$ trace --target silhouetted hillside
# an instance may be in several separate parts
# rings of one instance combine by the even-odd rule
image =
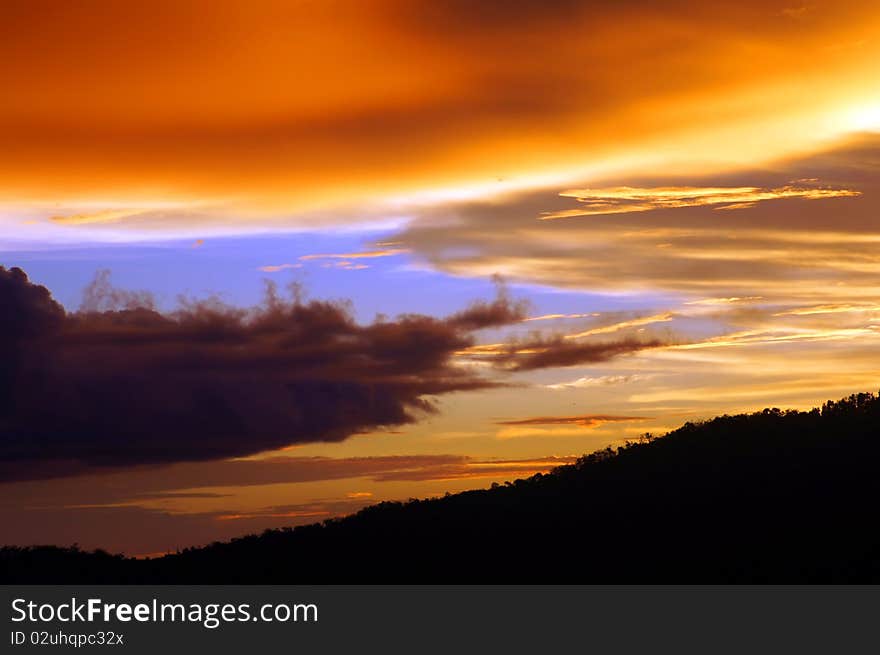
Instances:
[[[430,500],[377,504],[349,517],[293,529],[275,530],[147,561],[54,548],[2,549],[3,582],[178,582],[182,583],[487,582],[629,583],[798,582],[880,582],[880,530],[877,519],[880,452],[880,400],[872,394],[859,394],[808,412],[768,410],[748,415],[722,416],[702,423],[690,423],[660,438],[646,437],[625,447],[600,451],[546,475]]]

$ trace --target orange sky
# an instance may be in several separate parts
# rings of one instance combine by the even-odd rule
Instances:
[[[153,278],[166,294],[191,294],[190,283],[219,296],[243,280],[329,280],[330,293],[390,314],[416,310],[447,317],[471,300],[448,289],[503,274],[514,295],[537,303],[526,316],[477,332],[475,344],[452,351],[450,367],[490,377],[498,386],[439,395],[436,412],[408,424],[219,461],[181,461],[61,479],[3,483],[0,521],[18,525],[26,539],[148,553],[351,511],[374,500],[440,494],[541,471],[597,448],[719,413],[758,409],[768,404],[803,408],[850,392],[876,389],[880,370],[880,227],[880,4],[870,1],[742,0],[738,2],[660,2],[656,0],[451,2],[50,2],[13,0],[0,3],[0,265],[32,265],[73,316],[74,260],[93,264],[87,246],[137,280]],[[309,249],[243,255],[255,234],[280,241],[298,230]],[[158,266],[143,253],[148,247],[173,253]],[[230,233],[243,241],[211,250]],[[337,251],[326,243],[348,233]]]
[[[252,214],[268,206],[289,216],[310,205],[342,206],[429,190],[512,189],[580,175],[653,167],[660,149],[666,159],[691,168],[711,160],[729,165],[803,151],[875,117],[880,101],[874,85],[879,16],[874,2],[799,3],[773,1],[725,3],[579,2],[445,3],[440,6],[402,2],[222,2],[164,2],[141,6],[112,2],[59,3],[6,2],[0,10],[0,84],[6,91],[0,111],[0,196],[12,204],[76,202],[117,210],[173,201]]]

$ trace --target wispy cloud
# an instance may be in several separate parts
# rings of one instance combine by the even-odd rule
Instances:
[[[591,428],[610,422],[620,422],[650,420],[650,417],[595,414],[588,415],[566,416],[544,416],[521,419],[501,421],[497,421],[496,424],[510,426],[523,426],[568,425]]]
[[[299,258],[301,261],[305,261],[327,259],[340,259],[344,260],[367,259],[390,257],[408,253],[409,249],[397,248],[391,248],[389,249],[350,253],[328,253],[304,255]]]
[[[346,260],[334,261],[326,262],[322,264],[322,268],[331,268],[349,270],[361,270],[369,268],[369,265],[356,263]]]
[[[301,268],[303,264],[299,263],[282,263],[284,264],[272,265],[267,265],[258,267],[258,270],[269,273],[279,272],[283,270]]]
[[[860,192],[848,189],[837,189],[821,187],[787,186],[775,188],[763,188],[750,186],[734,187],[660,187],[646,188],[619,186],[620,187],[574,189],[563,191],[558,195],[576,199],[582,206],[575,208],[540,213],[539,220],[550,220],[583,216],[631,213],[665,209],[715,205],[714,209],[743,209],[763,201],[790,198],[821,199],[858,196]]]
[[[387,248],[385,249],[359,252],[341,253],[328,253],[310,254],[299,257],[300,262],[322,261],[321,267],[349,270],[361,270],[369,268],[369,265],[356,261],[358,260],[384,258],[396,256],[411,252],[407,249],[401,248]]]
[[[545,388],[557,390],[568,389],[597,387],[614,386],[646,379],[652,376],[639,374],[632,374],[630,375],[612,375],[589,377],[590,376],[583,377],[567,382],[545,385]]]
[[[565,367],[604,362],[620,357],[663,346],[667,343],[657,338],[641,339],[630,337],[601,342],[580,343],[560,337],[545,338],[538,335],[526,340],[492,344],[478,345],[458,350],[455,355],[462,358],[485,362],[501,370],[514,371],[528,371],[546,368]]]
[[[557,364],[563,366],[581,363],[602,361],[613,352],[633,352],[645,348],[654,347],[659,341],[655,339],[643,341],[630,338],[612,342],[580,344],[572,343],[577,340],[599,335],[612,333],[659,323],[665,323],[676,319],[673,311],[649,316],[643,316],[596,327],[580,332],[558,336],[542,337],[536,333],[524,340],[501,343],[489,343],[470,346],[455,353],[459,357],[487,359],[503,367],[514,367],[539,368],[543,365],[529,366],[527,360],[543,361],[547,359],[562,362],[571,361]],[[600,316],[600,313],[582,315],[591,317]],[[570,314],[563,317],[573,317],[578,315]]]
[[[573,334],[565,335],[565,339],[570,340],[583,338],[596,335],[612,333],[634,327],[640,327],[657,323],[668,322],[674,320],[675,315],[669,311],[664,313],[623,321],[609,325],[593,328]]]
[[[598,312],[588,313],[548,314],[525,318],[522,322],[542,321],[564,319],[574,319],[596,317],[602,315]]]
[[[377,477],[377,481],[436,481],[493,478],[517,478],[530,476],[534,474],[547,472],[558,466],[573,463],[577,458],[573,456],[549,456],[529,459],[481,460],[466,457],[457,462],[422,470],[398,471],[390,471]]]
[[[144,213],[144,209],[107,209],[98,211],[73,214],[69,215],[59,215],[51,216],[49,220],[55,223],[65,225],[83,225],[107,223],[114,223],[126,218],[138,215]]]
[[[496,422],[497,425],[504,426],[496,434],[496,438],[503,440],[521,438],[544,438],[577,437],[582,436],[585,430],[594,429],[609,423],[623,423],[650,420],[651,417],[595,414],[597,415],[563,416],[543,416],[514,420]]]
[[[880,333],[880,326],[871,325],[864,327],[852,328],[806,329],[787,328],[759,329],[745,330],[692,343],[666,346],[670,350],[691,350],[707,348],[738,346],[762,345],[791,342],[816,342],[848,340],[866,337],[877,337]]]
[[[330,512],[326,510],[284,510],[280,511],[264,510],[259,511],[224,514],[215,515],[215,520],[227,521],[260,518],[282,518],[286,519],[293,518],[313,518],[315,519],[329,516]]]
[[[774,316],[784,316],[788,315],[801,316],[824,314],[849,313],[874,312],[880,311],[880,305],[873,303],[860,305],[852,304],[829,304],[807,307],[797,308],[774,314]]]
[[[747,296],[745,297],[732,297],[710,298],[703,299],[685,302],[684,305],[697,305],[718,306],[722,306],[740,303],[745,303],[762,300],[764,296]]]

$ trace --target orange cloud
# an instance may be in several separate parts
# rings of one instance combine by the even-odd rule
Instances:
[[[217,515],[214,520],[226,521],[259,518],[316,518],[329,516],[330,512],[322,510],[316,510],[314,511],[297,511],[271,512],[256,512],[225,514]]]
[[[299,259],[305,261],[327,259],[339,259],[343,260],[362,259],[366,259],[390,257],[408,253],[409,249],[396,248],[390,249],[352,253],[313,254],[301,256]]]
[[[278,272],[283,270],[299,268],[303,265],[300,263],[282,263],[284,264],[272,265],[259,266],[258,270],[265,272],[271,273]]]
[[[341,260],[339,261],[322,263],[322,268],[334,268],[348,270],[361,270],[369,268],[369,266],[365,264],[355,264],[347,260]]]
[[[380,481],[441,481],[512,477],[527,477],[537,473],[545,473],[558,466],[573,463],[577,458],[573,456],[549,456],[527,459],[481,460],[467,458],[459,463],[445,465],[422,471],[388,472],[376,478]]]
[[[442,198],[593,179],[624,170],[651,171],[663,159],[703,171],[706,160],[728,167],[812,150],[821,141],[873,126],[878,102],[874,83],[880,13],[875,2],[852,0],[812,8],[794,20],[784,0],[748,0],[736,4],[690,3],[661,8],[649,0],[624,3],[570,3],[563,12],[553,3],[448,3],[424,5],[402,1],[248,4],[233,0],[200,1],[152,6],[94,0],[45,9],[40,3],[1,3],[0,25],[8,26],[0,40],[0,84],[6,92],[0,111],[0,199],[10,202],[33,201],[51,205],[60,199],[209,200],[247,210],[223,214],[223,220],[260,222],[263,211],[294,211],[432,192]],[[191,218],[164,216],[169,231]]]
[[[361,270],[369,268],[369,265],[361,263],[356,263],[350,260],[372,259],[396,256],[410,252],[408,249],[398,248],[391,248],[389,249],[350,253],[329,253],[304,255],[299,258],[301,262],[312,261],[330,260],[320,264],[325,268],[335,268],[347,270]],[[293,265],[283,265],[286,267],[293,267]]]
[[[598,414],[596,415],[560,416],[544,416],[513,420],[497,421],[496,424],[510,426],[541,426],[548,425],[552,426],[561,425],[566,425],[577,426],[585,428],[592,428],[610,422],[620,422],[650,420],[651,417],[635,416],[606,415]]]

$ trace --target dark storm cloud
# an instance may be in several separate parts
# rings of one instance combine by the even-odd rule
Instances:
[[[499,384],[455,363],[454,356],[473,346],[472,331],[519,322],[527,316],[525,304],[512,300],[501,284],[495,301],[477,303],[444,319],[411,314],[367,325],[356,324],[346,303],[303,301],[295,289],[289,302],[269,286],[263,306],[247,310],[227,306],[215,300],[184,302],[173,314],[156,312],[148,295],[115,290],[103,272],[87,287],[81,311],[67,314],[44,287],[32,284],[22,270],[0,268],[0,309],[3,313],[0,372],[0,480],[18,480],[72,475],[99,468],[216,459],[247,455],[298,443],[342,440],[355,433],[410,423],[435,410],[431,396],[457,391],[480,389]],[[629,346],[550,346],[546,355],[499,355],[500,368],[523,370],[579,361],[599,360],[633,349]]]
[[[284,301],[271,291],[262,307],[245,311],[210,301],[185,304],[171,315],[138,305],[145,297],[113,290],[105,276],[100,274],[87,291],[82,311],[67,315],[44,288],[30,283],[21,269],[0,269],[0,301],[3,310],[2,415],[0,429],[0,474],[4,479],[66,474],[96,466],[141,464],[240,456],[300,442],[339,441],[356,432],[413,422],[420,413],[432,411],[431,395],[485,387],[493,384],[451,364],[451,354],[471,344],[469,329],[523,317],[507,299],[478,305],[446,320],[414,315],[364,326],[355,323],[345,305],[325,302]]]

